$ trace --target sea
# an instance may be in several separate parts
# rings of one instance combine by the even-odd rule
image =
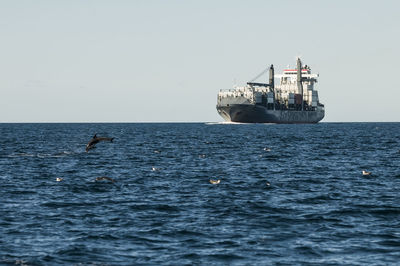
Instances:
[[[325,123],[302,125],[203,123],[12,123],[1,123],[0,128],[0,265],[400,265],[400,123]],[[86,153],[85,148],[95,133],[100,137],[113,137],[113,141],[102,141]],[[363,175],[363,170],[372,174]]]

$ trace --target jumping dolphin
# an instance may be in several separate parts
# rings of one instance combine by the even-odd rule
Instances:
[[[86,146],[86,152],[87,152],[91,149],[95,148],[95,145],[101,141],[108,141],[112,142],[114,138],[101,137],[97,137],[97,135],[96,133]]]

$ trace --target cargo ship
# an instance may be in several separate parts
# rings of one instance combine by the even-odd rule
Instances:
[[[216,107],[219,114],[225,121],[247,123],[280,123],[284,124],[303,123],[317,123],[323,119],[325,115],[325,108],[323,104],[319,102],[318,92],[315,88],[315,84],[319,75],[311,73],[311,69],[308,65],[303,66],[300,58],[297,58],[297,68],[292,68],[284,69],[282,74],[275,76],[273,65],[269,66],[269,83],[258,83],[253,81],[257,79],[268,70],[266,70],[244,86],[228,90],[220,90],[218,94]],[[275,79],[279,79],[279,84],[275,85]]]

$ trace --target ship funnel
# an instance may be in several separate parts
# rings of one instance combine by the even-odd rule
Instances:
[[[274,89],[274,68],[272,63],[269,70],[269,84],[272,89]]]
[[[303,92],[302,79],[302,64],[300,59],[298,56],[297,61],[297,81],[298,91],[301,96],[302,110],[304,110]]]

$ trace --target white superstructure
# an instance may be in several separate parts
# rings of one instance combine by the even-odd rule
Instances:
[[[298,85],[298,80],[297,69],[285,69],[282,74],[275,75],[275,78],[278,78],[280,82],[275,87],[277,98],[284,102],[288,104],[295,104],[290,100],[295,98],[296,95],[301,95],[301,91]],[[310,67],[306,65],[301,71],[301,80],[303,91],[303,99],[308,105],[313,107],[317,107],[319,101],[318,98],[318,91],[314,90],[315,84],[319,75],[317,74],[312,74]]]

